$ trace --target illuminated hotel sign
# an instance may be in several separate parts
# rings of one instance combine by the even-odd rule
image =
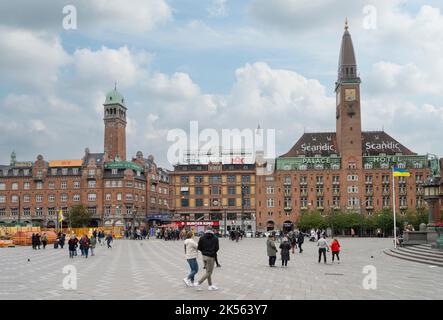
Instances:
[[[312,145],[309,143],[303,143],[301,146],[302,151],[305,152],[310,152],[327,151],[331,151],[331,152],[335,151],[334,147],[332,144],[328,143],[324,143],[320,144]]]
[[[31,162],[15,162],[14,165],[14,167],[19,168],[28,168],[33,166],[33,163]]]
[[[143,171],[142,167],[137,164],[131,162],[125,161],[117,161],[113,162],[109,162],[105,164],[105,168],[108,169],[131,169],[135,171]]]
[[[393,141],[387,142],[383,141],[380,143],[366,142],[365,147],[366,151],[381,151],[379,152],[387,151],[391,151],[395,152],[396,151],[401,152],[400,145],[399,143]]]
[[[81,167],[83,163],[83,161],[81,160],[56,160],[54,161],[49,161],[49,167]]]
[[[280,158],[276,159],[277,170],[300,170],[315,169],[319,170],[324,169],[340,169],[341,159],[340,157],[291,157],[289,158]]]
[[[380,167],[383,165],[400,164],[400,163],[404,164],[406,168],[428,168],[427,157],[418,155],[416,156],[363,156],[363,164],[370,164],[374,166],[374,168]]]

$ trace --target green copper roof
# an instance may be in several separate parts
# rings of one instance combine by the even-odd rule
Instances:
[[[117,104],[117,103],[122,105],[125,106],[125,101],[123,95],[119,93],[115,88],[113,91],[109,92],[106,96],[106,98],[105,105],[110,104]]]

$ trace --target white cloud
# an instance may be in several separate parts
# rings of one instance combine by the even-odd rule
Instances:
[[[78,29],[74,31],[90,35],[101,35],[113,32],[131,34],[142,34],[152,30],[162,24],[172,20],[172,9],[165,0],[131,0],[130,2],[123,0],[78,0],[71,3],[77,10]],[[64,16],[62,10],[68,3],[62,0],[44,0],[36,1],[31,0],[19,1],[0,1],[0,18],[1,24],[15,27],[19,26],[31,30],[51,30],[55,32],[63,31],[62,27],[62,23]]]
[[[2,52],[0,60],[0,69],[2,76],[0,79],[0,84],[10,84],[15,82],[21,85],[36,87],[44,89],[54,85],[59,80],[60,72],[60,68],[66,65],[70,62],[70,58],[63,48],[58,38],[44,33],[35,33],[24,30],[0,27],[0,52]]]
[[[214,0],[211,7],[207,9],[208,13],[209,13],[209,17],[219,17],[226,16],[228,13],[227,4],[227,0]]]
[[[36,119],[30,121],[30,131],[33,132],[42,132],[46,131],[46,126],[42,120]]]

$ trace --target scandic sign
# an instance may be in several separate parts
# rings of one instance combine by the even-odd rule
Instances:
[[[83,161],[81,160],[56,160],[54,161],[49,161],[49,167],[81,167],[83,163]]]

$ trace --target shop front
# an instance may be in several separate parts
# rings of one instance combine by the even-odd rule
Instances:
[[[196,234],[204,232],[207,227],[209,226],[213,228],[215,230],[219,230],[220,226],[220,225],[219,221],[183,221],[181,222],[177,222],[177,225],[178,223],[180,229],[186,228],[185,229],[185,230],[192,231]]]

